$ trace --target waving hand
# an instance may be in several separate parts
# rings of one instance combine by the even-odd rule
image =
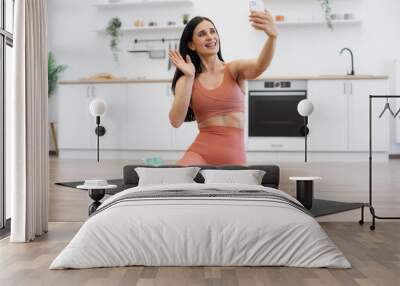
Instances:
[[[182,71],[183,74],[187,76],[194,77],[195,73],[195,67],[192,62],[189,55],[186,55],[186,62],[183,58],[179,52],[180,51],[175,50],[171,50],[169,53],[170,58],[173,63],[178,69]]]

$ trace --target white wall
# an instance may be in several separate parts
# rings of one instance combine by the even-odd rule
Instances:
[[[355,73],[360,74],[389,74],[392,60],[400,58],[400,18],[397,14],[400,10],[400,0],[333,0],[333,12],[353,12],[363,21],[361,25],[337,26],[332,32],[325,25],[313,26],[281,27],[277,45],[276,55],[270,68],[265,72],[265,76],[287,75],[345,74],[349,66],[349,55],[338,55],[341,48],[348,47],[353,50],[355,58]],[[131,54],[124,52],[134,37],[174,37],[173,33],[168,34],[146,33],[137,34],[126,37],[121,44],[120,67],[114,63],[108,46],[109,40],[106,35],[95,32],[96,29],[103,28],[112,16],[119,14],[125,23],[138,19],[164,21],[168,18],[178,22],[183,11],[174,6],[160,10],[145,8],[126,10],[118,13],[114,10],[100,10],[90,4],[97,1],[68,0],[48,0],[49,24],[49,48],[55,53],[57,61],[69,66],[61,79],[76,79],[101,72],[110,72],[116,75],[131,77],[172,77],[173,71],[167,71],[167,59],[150,59],[144,54]],[[221,37],[221,44],[223,55],[226,61],[242,58],[256,57],[267,37],[263,32],[255,31],[248,22],[248,1],[244,0],[237,1],[227,0],[194,0],[194,6],[191,15],[201,15],[209,17],[214,21]],[[274,14],[286,14],[290,20],[299,17],[324,17],[318,0],[265,0],[267,8]],[[55,98],[50,101],[50,110],[55,111]],[[392,149],[400,150],[399,146],[393,145]],[[50,119],[55,118],[54,114],[50,111]]]
[[[332,31],[325,26],[281,27],[276,55],[267,75],[296,74],[341,74],[346,72],[347,57],[338,55],[340,49],[345,46],[352,48],[355,54],[355,69],[358,74],[386,73],[385,64],[395,58],[400,58],[400,38],[398,34],[400,27],[400,19],[397,14],[400,9],[400,1],[396,0],[337,0],[333,3],[334,11],[354,11],[363,21],[362,25],[346,26],[338,26]],[[114,15],[128,13],[130,19],[142,18],[159,20],[162,15],[169,14],[173,20],[179,20],[179,14],[172,10],[156,11],[152,8],[144,8],[126,12],[98,9],[91,5],[97,1],[68,0],[48,0],[49,24],[49,46],[55,53],[59,61],[68,64],[70,68],[64,74],[63,79],[73,79],[99,72],[107,71],[126,76],[167,76],[173,73],[167,71],[167,60],[150,59],[144,54],[133,55],[125,52],[121,53],[121,66],[117,67],[113,62],[108,43],[108,38],[103,34],[96,33],[95,30],[104,27],[108,19]],[[266,37],[262,32],[255,31],[248,22],[248,1],[214,0],[194,0],[194,14],[208,16],[214,21],[221,36],[221,43],[224,57],[229,60],[256,56]],[[266,0],[274,14],[280,13],[322,17],[322,11],[317,0]],[[130,39],[136,36],[131,35],[121,44],[127,48]],[[136,37],[158,36],[160,34],[147,35],[143,32]]]

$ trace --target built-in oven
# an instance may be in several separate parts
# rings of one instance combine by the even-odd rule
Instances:
[[[297,106],[300,101],[307,98],[307,82],[302,80],[282,81],[264,81],[257,80],[253,81],[249,81],[248,89],[249,95],[248,114],[249,118],[248,123],[248,127],[249,137],[304,137],[304,118],[300,116],[297,110]]]

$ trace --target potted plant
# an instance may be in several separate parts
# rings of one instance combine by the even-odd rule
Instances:
[[[119,52],[118,45],[121,35],[121,24],[122,26],[121,20],[117,17],[113,17],[109,22],[106,29],[107,33],[111,36],[110,47],[115,61],[118,65],[119,61],[118,52]]]
[[[60,73],[64,71],[67,67],[66,65],[58,65],[55,60],[54,54],[52,52],[48,52],[48,95],[49,97],[55,93],[59,76]]]
[[[54,54],[52,52],[48,52],[48,97],[50,98],[55,92],[57,88],[58,81],[60,73],[61,73],[68,67],[65,65],[58,65],[55,60]],[[50,153],[54,153],[57,157],[58,153],[58,146],[56,138],[55,124],[54,122],[50,122],[49,126],[50,130],[50,139],[51,137],[50,146]]]
[[[333,28],[331,14],[332,9],[331,8],[331,0],[317,0],[321,3],[321,7],[323,8],[325,15],[326,22],[328,27],[332,30],[333,30]]]
[[[183,14],[182,17],[182,21],[185,26],[188,22],[189,20],[189,14]]]

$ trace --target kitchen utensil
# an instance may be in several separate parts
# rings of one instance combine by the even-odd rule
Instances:
[[[169,56],[169,54],[172,48],[172,44],[170,42],[168,45],[168,69],[169,71],[172,67],[172,62]]]
[[[140,42],[139,42],[135,39],[131,44],[129,50],[128,48],[128,52],[133,53],[145,53],[150,52],[150,51],[149,47],[145,46]]]
[[[165,49],[151,49],[149,53],[149,58],[154,59],[160,59],[165,58],[166,54],[166,53]]]
[[[355,18],[355,15],[352,13],[345,13],[344,16],[345,21],[346,20],[350,20]]]
[[[143,20],[139,19],[135,19],[133,23],[134,27],[142,27],[144,24]]]
[[[344,18],[344,14],[336,13],[332,13],[331,15],[331,19],[334,20],[343,20]]]

